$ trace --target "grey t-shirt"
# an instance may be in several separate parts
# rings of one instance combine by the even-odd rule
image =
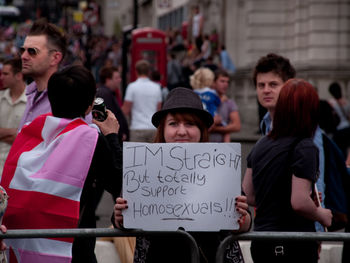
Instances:
[[[226,125],[230,122],[230,116],[231,112],[236,111],[238,111],[238,107],[234,101],[230,99],[227,100],[221,103],[219,107],[218,106],[217,113],[221,116],[223,124]],[[209,141],[212,142],[223,142],[223,137],[224,137],[222,133],[210,133],[209,136]]]

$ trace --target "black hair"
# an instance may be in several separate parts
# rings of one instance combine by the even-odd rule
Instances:
[[[260,73],[264,73],[273,72],[279,76],[284,82],[292,78],[295,78],[296,74],[296,72],[294,68],[291,64],[288,58],[272,53],[270,53],[265,56],[261,57],[257,63],[254,69],[253,76],[254,85],[256,85],[257,75]]]
[[[333,82],[329,87],[329,91],[334,98],[336,99],[340,99],[342,97],[342,93],[340,85],[336,82]]]
[[[105,84],[107,79],[111,79],[113,77],[113,73],[115,72],[119,72],[118,68],[114,66],[105,66],[100,70],[99,75],[100,82],[103,84]]]
[[[62,61],[67,52],[67,39],[65,35],[57,26],[53,24],[48,22],[45,18],[42,18],[35,21],[29,31],[28,36],[36,36],[45,35],[47,38],[48,44],[55,48],[60,52],[62,53]]]
[[[161,81],[161,75],[159,71],[157,70],[153,70],[151,73],[150,79],[153,81]]]
[[[228,72],[222,69],[219,69],[215,71],[214,74],[215,75],[214,80],[215,81],[220,77],[225,77],[230,78],[230,76]]]
[[[11,71],[12,69],[13,74],[16,74],[22,71],[22,63],[21,58],[17,57],[16,58],[8,59],[3,62],[3,65],[10,65],[11,67]]]
[[[91,72],[81,65],[74,65],[65,68],[53,74],[48,81],[48,96],[52,110],[52,114],[56,117],[72,119],[79,117],[85,117],[85,113],[89,106],[93,104],[96,92],[96,85],[95,80]]]

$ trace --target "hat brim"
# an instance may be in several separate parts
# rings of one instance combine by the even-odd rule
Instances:
[[[208,111],[199,109],[181,107],[183,108],[177,108],[161,110],[155,113],[152,117],[152,123],[157,129],[162,119],[169,113],[193,113],[197,115],[204,123],[208,128],[211,127],[214,121],[212,116]]]

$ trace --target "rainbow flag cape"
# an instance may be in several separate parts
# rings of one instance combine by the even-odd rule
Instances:
[[[90,127],[80,118],[72,120],[53,117],[51,114],[45,114],[38,117],[28,125],[23,127],[12,146],[5,164],[1,180],[1,184],[9,195],[8,206],[2,223],[9,229],[44,229],[77,228],[79,217],[80,199],[85,180],[88,173],[98,138],[98,131]],[[6,252],[10,262],[49,263],[56,263],[71,262],[73,238],[36,238],[32,239],[7,239],[6,243],[10,249]]]

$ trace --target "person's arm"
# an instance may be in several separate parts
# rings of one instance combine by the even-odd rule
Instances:
[[[229,133],[224,133],[223,136],[223,142],[226,143],[230,143],[231,141],[231,134]]]
[[[225,126],[214,125],[212,126],[210,131],[213,132],[222,133],[226,133],[239,132],[241,128],[241,124],[240,117],[238,111],[232,111],[229,116],[230,122]]]
[[[124,101],[122,108],[122,110],[126,118],[130,118],[131,109],[132,109],[133,102],[129,101]]]
[[[203,33],[204,21],[204,17],[201,13],[199,25],[199,33],[202,37]]]
[[[293,175],[292,178],[292,184],[291,203],[293,210],[300,215],[310,220],[320,222],[323,226],[328,227],[331,225],[332,219],[332,213],[330,209],[326,209],[320,206],[316,206],[315,202],[311,196],[312,182],[307,179],[297,177]]]
[[[160,111],[161,110],[162,102],[158,102],[157,107],[157,111]]]
[[[94,120],[93,121],[100,129],[102,133],[99,136],[94,155],[93,161],[89,169],[94,169],[94,174],[97,174],[96,180],[102,184],[104,189],[115,196],[119,196],[122,184],[122,147],[120,146],[118,136],[119,124],[113,113],[109,110],[106,111],[108,115],[106,120],[102,122]]]
[[[253,184],[252,172],[252,168],[247,168],[245,173],[242,186],[243,190],[247,197],[247,203],[252,206],[255,206],[255,194]]]
[[[15,139],[17,135],[17,129],[15,128],[0,128],[0,141],[7,143],[11,145]]]
[[[122,110],[119,105],[116,105],[115,110],[115,115],[118,120],[118,121],[120,125],[119,133],[119,137],[122,138],[123,141],[129,140],[129,131],[128,122]]]
[[[350,150],[347,155],[346,161],[345,164],[346,162],[346,167],[349,168],[350,168]]]

